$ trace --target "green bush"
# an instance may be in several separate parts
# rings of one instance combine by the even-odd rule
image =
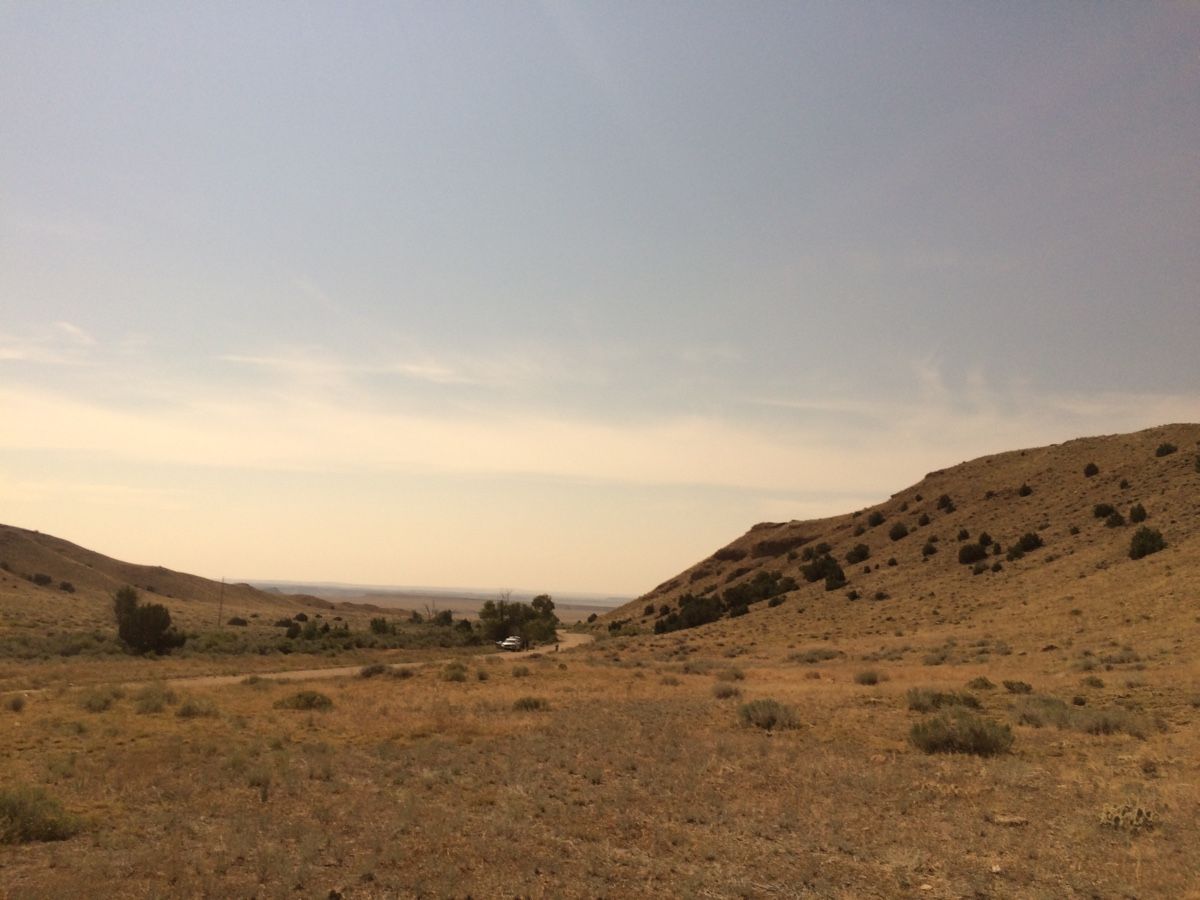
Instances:
[[[966,565],[977,563],[986,558],[988,554],[986,547],[981,546],[976,543],[963,544],[959,549],[958,558],[959,563]]]
[[[303,690],[294,694],[276,701],[273,707],[281,709],[306,710],[327,710],[332,708],[333,702],[331,698],[324,694],[313,690]]]
[[[800,721],[797,713],[793,706],[782,704],[773,699],[764,698],[751,701],[742,705],[739,709],[739,717],[744,725],[760,728],[768,731],[800,728]]]
[[[140,604],[137,591],[131,585],[118,589],[113,595],[113,605],[118,627],[118,636],[121,642],[133,652],[142,653],[154,652],[162,655],[183,645],[186,637],[172,628],[170,615],[166,607],[160,604]]]
[[[1129,520],[1133,523],[1137,524],[1145,521],[1147,517],[1147,513],[1144,506],[1140,503],[1138,503],[1131,507],[1129,514]]]
[[[164,683],[154,683],[144,687],[134,695],[135,711],[140,714],[150,714],[162,712],[166,706],[174,703],[178,700],[176,692]]]
[[[1159,531],[1144,525],[1132,536],[1129,557],[1135,560],[1160,551],[1166,547],[1166,543]]]
[[[1121,513],[1114,511],[1105,520],[1105,526],[1111,528],[1121,527],[1125,525],[1125,520]]]
[[[1178,450],[1177,446],[1168,442],[1164,442],[1157,447],[1155,453],[1155,457],[1164,457],[1173,454]]]
[[[893,541],[899,541],[908,535],[909,531],[907,527],[904,523],[895,523],[889,530],[888,534],[890,539]]]
[[[68,839],[78,833],[82,826],[78,819],[64,812],[60,804],[39,786],[11,785],[0,787],[0,844],[20,844],[38,841],[56,841]]]
[[[885,521],[885,517],[881,511],[876,510],[871,512],[868,516],[867,522],[870,527],[876,527],[880,525]]]
[[[910,731],[910,741],[918,748],[927,753],[964,753],[988,757],[1008,751],[1014,740],[1011,728],[960,709],[956,709],[951,712],[933,717],[914,724]]]
[[[866,544],[859,543],[846,554],[845,559],[848,564],[855,564],[861,562],[869,558],[870,554],[870,549]]]
[[[1105,518],[1115,512],[1115,508],[1112,504],[1106,503],[1099,503],[1093,506],[1093,514],[1094,518]]]

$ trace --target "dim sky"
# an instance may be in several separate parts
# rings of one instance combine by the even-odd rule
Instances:
[[[935,469],[986,453],[1200,418],[1200,9],[1192,3],[574,2],[0,2],[0,521],[52,533],[112,556],[211,576],[635,594],[649,589],[757,523],[846,512],[881,500]]]

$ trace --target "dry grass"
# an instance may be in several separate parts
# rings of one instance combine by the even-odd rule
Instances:
[[[116,883],[129,896],[331,896],[728,897],[1194,896],[1200,851],[1200,645],[1195,597],[1200,595],[1200,474],[1192,470],[1199,430],[1176,429],[998,456],[939,474],[883,504],[887,522],[932,520],[892,545],[883,526],[852,536],[863,516],[830,520],[828,537],[871,545],[871,574],[853,573],[865,598],[885,589],[890,600],[856,601],[806,585],[782,604],[691,631],[601,639],[586,648],[515,662],[496,654],[472,662],[464,679],[444,680],[449,653],[363,654],[341,679],[298,685],[244,674],[272,672],[271,659],[233,658],[227,685],[172,687],[164,678],[214,669],[213,661],[59,657],[0,668],[0,688],[23,688],[24,708],[0,708],[0,753],[9,783],[39,790],[83,831],[65,841],[0,846],[0,895],[18,897],[105,896]],[[970,714],[1012,729],[1012,747],[993,756],[924,752],[910,742],[910,730],[928,716],[956,724],[971,687]],[[1042,533],[1047,546],[977,577],[953,558],[958,529],[988,532],[1007,547],[1026,530]],[[1090,508],[1106,500],[1124,509],[1141,501],[1169,547],[1143,560],[1128,560],[1128,530],[1105,528]],[[768,700],[792,711],[799,728],[748,728],[738,708]],[[323,711],[277,707],[304,687],[331,699]],[[867,665],[886,665],[887,679],[866,690],[854,682]],[[18,598],[6,624],[49,614]],[[940,533],[942,550],[922,564],[920,549],[930,533]],[[1153,448],[1169,438],[1182,451],[1159,459]],[[384,677],[350,677],[375,664],[391,666]],[[189,702],[212,712],[193,719],[176,714]],[[715,581],[739,563],[709,560]],[[936,506],[941,492],[954,497],[954,512]],[[1007,683],[1032,685],[1027,695],[996,687]],[[1094,459],[1101,472],[1085,479],[1082,468]],[[747,556],[740,564],[786,564]],[[747,548],[773,534],[748,535]]]

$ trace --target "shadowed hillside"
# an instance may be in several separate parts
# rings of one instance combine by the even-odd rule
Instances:
[[[828,519],[759,524],[729,545],[598,621],[610,631],[671,633],[697,627],[714,638],[786,641],[808,637],[899,637],[964,629],[1018,631],[1033,642],[1077,631],[1082,621],[1095,628],[1142,625],[1160,641],[1171,641],[1177,626],[1193,624],[1200,577],[1200,462],[1200,425],[1162,426],[1133,434],[1086,438],[1048,447],[995,454],[935,472],[876,506]],[[1164,551],[1133,560],[1130,551],[1133,535],[1145,526],[1160,532],[1166,544]],[[719,616],[713,624],[692,624]]]

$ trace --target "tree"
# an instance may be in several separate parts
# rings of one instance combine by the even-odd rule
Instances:
[[[519,636],[527,642],[546,642],[554,640],[559,622],[555,613],[553,599],[547,594],[539,594],[529,603],[510,600],[511,592],[504,591],[497,601],[486,601],[479,613],[480,627],[484,637],[492,641],[498,641],[513,635]]]
[[[114,611],[117,622],[119,640],[134,652],[141,653],[153,652],[163,654],[184,644],[186,636],[172,629],[169,611],[161,604],[141,604],[136,590],[129,585],[117,590],[113,596]]]

